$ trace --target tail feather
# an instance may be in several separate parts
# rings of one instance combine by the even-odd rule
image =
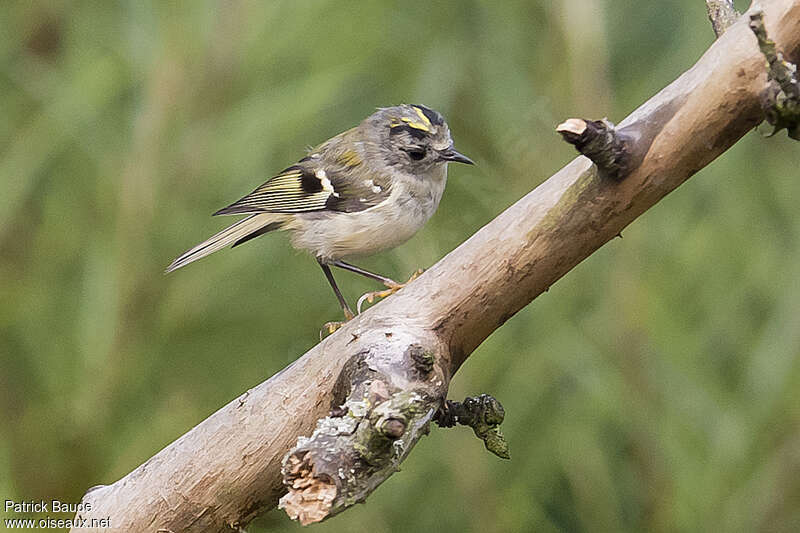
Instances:
[[[278,229],[282,226],[284,221],[282,216],[269,213],[260,213],[251,215],[222,230],[205,241],[188,250],[173,261],[166,269],[166,274],[173,271],[210,254],[231,244],[235,246],[269,231]]]

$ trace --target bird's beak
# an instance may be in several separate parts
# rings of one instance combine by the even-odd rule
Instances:
[[[450,161],[463,163],[473,165],[475,164],[470,158],[462,154],[457,151],[452,147],[440,151],[440,160],[445,161]]]

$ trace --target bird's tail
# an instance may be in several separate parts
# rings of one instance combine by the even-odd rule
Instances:
[[[236,246],[263,234],[280,228],[287,220],[286,215],[267,213],[259,213],[250,215],[228,227],[201,243],[188,250],[173,261],[166,269],[166,274],[206,256],[230,244]]]

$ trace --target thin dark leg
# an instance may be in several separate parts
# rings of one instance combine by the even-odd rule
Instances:
[[[391,279],[371,272],[343,261],[338,260],[331,263],[334,266],[353,272],[382,283],[387,287],[391,287],[399,285],[398,283]]]
[[[333,290],[341,306],[347,320],[351,319],[355,316],[340,291],[335,281],[329,266],[326,264],[318,261],[325,274],[325,275]]]

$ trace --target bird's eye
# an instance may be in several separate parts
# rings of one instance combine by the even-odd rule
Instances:
[[[426,154],[426,150],[423,148],[415,148],[413,149],[406,150],[410,158],[415,161],[419,161],[423,159]]]

